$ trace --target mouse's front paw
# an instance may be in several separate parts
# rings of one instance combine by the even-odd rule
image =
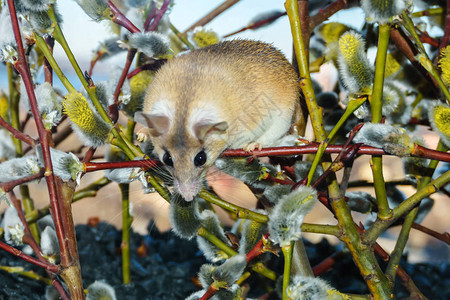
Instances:
[[[263,145],[259,143],[255,142],[253,142],[248,144],[243,147],[243,150],[247,152],[251,152],[256,149],[261,150],[263,147]]]
[[[136,139],[140,142],[145,142],[149,139],[150,135],[149,129],[147,128],[142,128],[136,132]]]

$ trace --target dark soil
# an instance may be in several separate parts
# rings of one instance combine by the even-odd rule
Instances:
[[[166,233],[159,233],[153,225],[149,225],[149,235],[142,236],[135,233],[131,233],[131,271],[132,283],[126,286],[122,284],[120,245],[121,241],[121,233],[112,226],[105,223],[99,223],[97,227],[82,225],[76,227],[82,274],[85,287],[97,280],[104,280],[115,288],[117,299],[165,299],[169,300],[178,299],[183,299],[198,289],[192,281],[199,269],[206,261],[196,245],[195,238],[191,241],[182,240],[170,232]],[[421,264],[412,265],[402,262],[403,266],[423,294],[430,299],[450,299],[450,264],[444,264],[437,266]],[[333,286],[342,292],[359,294],[368,292],[364,283],[350,257],[344,256],[333,268],[321,276]],[[44,299],[45,285],[39,282],[0,271],[0,299]],[[337,251],[337,249],[324,240],[318,244],[304,243],[313,266]],[[0,265],[17,266],[23,266],[28,270],[33,270],[40,274],[45,275],[44,271],[0,250]],[[252,276],[249,283],[251,287],[249,297],[256,297],[266,292],[261,288],[265,279],[258,276]],[[268,266],[277,272],[282,273],[282,259],[271,255],[272,260]],[[407,298],[410,294],[397,282],[395,294],[397,299]],[[146,256],[137,255],[138,247],[146,248]],[[275,295],[269,299],[278,299]]]

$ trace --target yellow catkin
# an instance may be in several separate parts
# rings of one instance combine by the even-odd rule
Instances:
[[[432,112],[433,116],[433,122],[436,128],[441,134],[442,137],[442,135],[446,137],[446,139],[450,140],[450,108],[449,106],[441,105],[435,105]]]
[[[342,35],[343,34],[351,28],[349,26],[336,22],[331,22],[329,23],[323,24],[323,25],[319,27],[318,32],[321,38],[325,41],[327,45],[330,43],[337,42]]]
[[[217,35],[214,31],[205,29],[204,28],[200,28],[195,30],[192,38],[198,47],[202,48],[219,42],[219,39]]]
[[[8,114],[9,116],[9,104],[7,95],[2,91],[0,91],[0,115],[3,119],[7,120],[9,119]]]
[[[450,46],[448,46],[444,48],[441,53],[441,58],[439,61],[439,65],[442,71],[442,79],[447,86],[450,86]]]
[[[140,94],[145,93],[148,87],[148,86],[152,80],[154,73],[154,72],[149,70],[145,70],[140,72],[136,75],[131,78],[130,81],[130,89],[132,94]]]
[[[354,58],[358,55],[358,51],[360,51],[361,46],[361,42],[356,35],[349,33],[344,35],[343,35],[339,41],[339,45],[340,51],[342,55],[346,62],[352,62]]]
[[[344,80],[344,83],[351,92],[367,92],[371,90],[371,86],[373,82],[373,73],[369,62],[366,56],[365,51],[364,41],[360,35],[352,31],[351,31],[341,36],[339,40],[339,51],[340,53],[339,62],[341,70],[341,74]]]
[[[88,133],[91,133],[95,131],[97,122],[96,122],[94,114],[85,97],[81,93],[77,92],[73,92],[68,95],[63,103],[64,107],[64,111],[68,116],[73,123],[74,123],[84,131]]]
[[[386,58],[385,73],[385,79],[394,75],[400,70],[401,66],[401,65],[392,53],[388,53]]]

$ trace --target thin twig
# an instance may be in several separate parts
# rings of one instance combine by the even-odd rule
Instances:
[[[39,172],[35,174],[18,179],[7,182],[4,182],[0,183],[1,188],[4,192],[8,192],[12,191],[15,187],[25,183],[28,183],[32,181],[40,179],[44,176],[45,172],[45,168],[41,168]]]
[[[181,35],[185,35],[190,31],[199,26],[203,26],[207,24],[220,14],[224,12],[224,11],[228,9],[235,4],[241,0],[227,0],[221,4],[206,15],[199,20],[184,31]]]
[[[53,273],[57,273],[60,271],[59,270],[58,266],[48,263],[32,257],[25,254],[21,251],[7,244],[2,241],[0,241],[0,249],[4,250],[22,259],[23,260],[49,271]]]
[[[162,164],[156,160],[149,159],[147,160],[136,160],[132,161],[114,162],[87,162],[84,164],[85,168],[85,173],[90,172],[102,170],[122,168],[143,168],[144,170],[152,168]]]
[[[0,126],[4,127],[7,130],[16,138],[26,143],[31,146],[33,146],[37,144],[37,143],[38,142],[28,135],[23,133],[12,126],[7,122],[0,116]]]

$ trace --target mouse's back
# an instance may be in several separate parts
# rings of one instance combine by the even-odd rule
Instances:
[[[299,97],[299,86],[296,72],[280,51],[268,44],[255,41],[235,40],[223,42],[180,55],[164,64],[156,74],[147,92],[142,115],[150,130],[155,150],[161,160],[172,168],[174,177],[174,184],[179,193],[186,199],[191,199],[198,191],[202,175],[207,168],[213,163],[225,148],[241,148],[254,143],[258,146],[270,146],[289,130],[294,110]]]

